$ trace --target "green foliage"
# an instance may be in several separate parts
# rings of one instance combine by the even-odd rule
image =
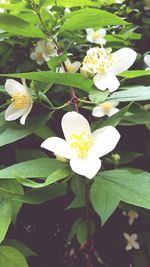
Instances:
[[[24,20],[21,19],[15,16],[8,14],[0,14],[0,27],[11,35],[16,36],[20,36],[36,38],[43,38],[44,36],[44,34],[38,29],[33,26],[35,25],[30,24]]]
[[[62,26],[61,28],[61,32],[66,31],[71,31],[82,30],[88,28],[98,28],[109,25],[126,25],[127,23],[122,19],[115,15],[108,12],[96,9],[90,8],[85,8],[87,9],[82,9],[77,11],[71,12],[72,13],[66,15],[66,20]]]
[[[120,170],[105,171],[100,173],[96,178],[92,186],[91,191],[91,199],[93,206],[95,210],[100,216],[103,224],[109,217],[112,213],[117,207],[119,201],[123,201],[131,204],[150,209],[150,174],[141,170],[133,169],[118,169]],[[103,202],[103,205],[99,204]]]
[[[43,177],[44,179],[46,178],[53,172],[62,166],[62,163],[54,159],[46,158],[41,158],[39,159],[31,160],[19,163],[3,169],[1,170],[0,171],[0,179],[13,179],[18,177],[23,178],[38,178],[42,179]]]
[[[95,216],[99,216],[103,226],[118,207],[129,211],[134,208],[143,215],[142,219],[149,220],[150,198],[150,173],[144,169],[149,170],[149,138],[141,139],[142,147],[133,148],[125,147],[128,134],[126,127],[132,126],[135,138],[138,134],[136,126],[144,128],[148,137],[150,126],[150,67],[143,58],[148,55],[150,31],[149,22],[150,14],[145,1],[123,1],[122,5],[113,0],[35,0],[31,1],[25,0],[18,1],[12,0],[5,3],[0,3],[0,75],[1,79],[0,90],[0,188],[0,267],[28,267],[25,257],[37,255],[21,242],[7,238],[6,234],[11,223],[16,226],[17,216],[23,204],[39,204],[62,197],[70,193],[72,198],[65,210],[71,209],[78,214],[69,235],[68,241],[75,237],[81,245],[84,244],[85,254],[88,249],[87,238],[95,233]],[[53,158],[53,154],[42,150],[40,146],[42,141],[50,137],[58,136],[63,138],[61,127],[61,120],[64,113],[73,110],[78,111],[78,107],[80,113],[86,117],[91,125],[92,131],[107,126],[118,127],[121,137],[119,145],[112,153],[103,157],[101,168],[95,177],[87,183],[86,178],[73,172],[72,167],[72,161],[63,159],[59,161]],[[70,70],[66,66],[67,72],[60,73],[58,68],[63,67],[68,57],[74,64],[77,60],[84,65],[84,58],[90,48],[102,46],[96,41],[91,41],[87,38],[86,29],[98,30],[103,27],[106,31],[104,48],[110,48],[113,53],[119,49],[126,47],[134,49],[137,53],[137,58],[130,70],[125,71],[117,75],[121,87],[115,92],[108,87],[116,81],[110,81],[105,91],[97,89],[92,79],[96,73],[103,75],[112,63],[110,58],[102,60],[101,65],[97,62],[96,70],[92,72],[92,65],[95,59],[89,63],[87,72],[80,74],[80,69],[76,70],[71,66]],[[20,110],[26,108],[26,98],[17,99],[19,93],[12,92],[8,95],[5,84],[5,80],[10,77],[16,79],[26,79],[33,103],[33,107],[27,118],[25,125],[21,125],[19,121],[5,121],[4,111],[17,100]],[[91,111],[94,107],[109,101],[120,102],[118,107],[119,111],[110,117],[93,118]],[[146,256],[150,252],[145,252],[145,246],[149,247],[149,236],[146,238],[141,235],[139,239],[141,248],[140,252],[131,253],[132,265],[136,267],[148,267]],[[75,148],[71,160],[75,158],[76,149],[89,151],[85,140],[77,136],[73,145],[70,139],[66,143]],[[121,65],[126,61],[126,55],[123,55]],[[136,169],[139,160],[142,170]],[[97,39],[97,32],[90,37]],[[78,157],[79,161],[84,163],[85,159]],[[13,106],[15,113],[18,107]],[[93,161],[90,167],[93,168]],[[146,163],[142,165],[144,159]]]
[[[20,252],[20,251],[15,248],[14,248],[10,246],[0,246],[0,261],[1,267],[15,267],[13,266],[20,267],[28,267],[28,265],[25,258]]]

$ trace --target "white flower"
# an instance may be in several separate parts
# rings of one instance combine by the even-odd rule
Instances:
[[[64,14],[68,14],[72,12],[71,11],[69,8],[65,8],[64,10]]]
[[[115,3],[120,4],[121,4],[125,1],[123,0],[115,0]]]
[[[7,0],[0,0],[0,4],[6,4],[7,2]],[[4,8],[0,8],[0,13],[4,13],[6,10]]]
[[[146,54],[144,57],[144,63],[149,67],[145,69],[147,70],[150,70],[150,54]]]
[[[144,0],[144,9],[146,10],[150,10],[150,0]]]
[[[20,116],[20,123],[24,125],[25,123],[26,118],[30,112],[32,108],[33,104],[33,102],[31,94],[25,82],[25,80],[23,80],[23,85],[16,81],[12,79],[8,79],[5,84],[5,88],[8,93],[12,98],[12,102],[8,107],[5,112],[5,120],[10,121],[18,119]]]
[[[47,40],[40,40],[42,41],[38,41],[34,51],[30,54],[30,57],[31,59],[36,61],[38,63],[36,64],[42,65],[46,60],[46,62],[51,59],[50,58],[55,56],[57,55],[57,51],[54,46],[53,42],[51,40],[45,41]]]
[[[138,242],[136,241],[138,237],[137,234],[134,234],[130,235],[126,233],[123,234],[125,239],[127,240],[127,244],[125,250],[127,251],[133,249],[131,248],[140,249],[140,246]]]
[[[56,137],[51,137],[47,139],[43,142],[41,146],[46,149],[51,151],[59,156],[64,157],[70,160],[70,164],[71,168],[74,172],[84,176],[90,179],[94,177],[99,170],[101,166],[101,160],[98,158],[107,154],[113,150],[117,144],[120,138],[120,134],[115,128],[111,126],[107,126],[97,130],[91,134],[90,126],[87,120],[82,115],[78,113],[73,111],[74,112],[69,112],[64,115],[62,119],[62,129],[66,140]]]
[[[129,48],[123,48],[113,53],[111,53],[111,49],[104,49],[103,47],[99,48],[100,47],[96,47],[88,50],[86,56],[83,61],[83,64],[81,68],[81,72],[86,78],[89,77],[93,77],[93,81],[96,87],[99,89],[103,91],[107,89],[107,87],[110,92],[117,90],[120,84],[117,78],[116,79],[116,75],[121,73],[128,69],[134,62],[136,58],[136,52],[133,50]]]
[[[135,222],[133,221],[139,217],[139,215],[136,211],[132,210],[128,211],[130,212],[123,211],[122,214],[126,216],[128,216],[129,220],[128,221],[129,225],[131,225]]]
[[[68,72],[73,73],[77,72],[81,65],[82,64],[78,61],[76,61],[72,63],[70,60],[70,59],[67,58],[65,62],[64,61],[67,70]],[[56,69],[58,70],[55,70],[61,72],[59,73],[64,73],[65,71],[63,66],[60,67]]]
[[[95,29],[90,28],[88,29],[86,29],[87,37],[87,41],[94,43],[103,45],[104,44],[106,43],[106,39],[105,41],[104,37],[106,34],[106,30],[102,28],[95,31],[93,30]]]
[[[118,102],[108,101],[106,102],[105,102],[95,107],[92,112],[92,115],[96,117],[102,117],[106,115],[110,117],[119,111],[120,110],[115,107],[120,103]]]

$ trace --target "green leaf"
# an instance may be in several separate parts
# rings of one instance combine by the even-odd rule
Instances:
[[[135,125],[146,124],[150,122],[150,112],[149,112],[145,110],[140,109],[138,110],[134,110],[136,111],[132,114],[131,112],[131,116],[129,113],[129,115],[124,117],[124,119],[121,123],[123,126],[124,124],[124,123],[128,125]]]
[[[77,237],[77,241],[78,240],[80,244],[82,244],[86,242],[88,237],[88,229],[87,222],[85,220],[81,219],[82,220],[78,221],[77,230],[77,234],[76,232]],[[89,222],[92,224],[90,226],[91,230],[91,234],[92,236],[95,230],[95,226],[93,222],[94,221]]]
[[[51,185],[40,189],[35,189],[25,192],[26,193],[22,196],[14,196],[14,200],[21,201],[25,203],[32,204],[41,204],[47,201],[55,199],[66,195],[67,191],[67,184],[65,183],[59,183],[55,185]]]
[[[79,241],[80,244],[82,244],[86,242],[87,240],[87,236],[88,232],[87,234],[88,229],[87,228],[87,224],[85,220],[81,218],[78,218],[74,223],[70,231],[67,241],[68,242],[74,238],[76,236],[78,241]],[[93,221],[91,221],[91,226],[90,224],[91,231],[91,235],[93,235],[95,231],[95,225]]]
[[[71,180],[71,188],[75,196],[75,197],[72,202],[71,202],[67,208],[67,209],[74,208],[80,208],[85,206],[85,178],[82,177],[78,175],[74,175]]]
[[[48,61],[47,63],[49,68],[53,71],[55,71],[57,66],[63,61],[65,61],[67,57],[67,53],[65,53],[61,55],[53,58]]]
[[[1,12],[0,17],[0,28],[4,30],[10,34],[14,36],[21,36],[35,38],[45,38],[46,36],[37,28],[34,25],[27,22],[26,21],[19,18],[15,16],[8,14],[2,14]]]
[[[67,243],[75,237],[77,231],[78,223],[80,222],[81,218],[77,218],[79,219],[75,220],[75,222],[74,222],[70,231],[67,239]]]
[[[0,199],[0,242],[2,242],[5,237],[6,234],[9,226],[11,222],[12,208],[10,201],[6,199],[1,196]],[[1,258],[0,261],[1,263]]]
[[[0,246],[0,266],[3,267],[29,267],[24,256],[16,249],[12,247],[8,246]]]
[[[105,171],[100,173],[96,178],[97,187],[100,184],[107,192],[111,194],[112,193],[116,195],[120,200],[128,203],[131,204],[149,209],[150,209],[150,173],[135,169],[117,169],[119,170]]]
[[[43,71],[39,72],[34,72],[15,74],[0,74],[0,76],[6,77],[23,78],[31,80],[39,81],[49,83],[53,83],[67,86],[74,87],[81,89],[86,92],[90,92],[90,89],[91,91],[93,85],[93,81],[89,79],[85,79],[81,74],[77,73],[58,73],[47,71]]]
[[[45,140],[46,139],[50,137],[55,136],[55,134],[52,129],[51,130],[48,126],[44,125],[40,127],[39,127],[36,129],[35,129],[33,133],[37,136]]]
[[[5,239],[2,244],[2,245],[6,246],[10,246],[15,248],[21,252],[25,257],[34,256],[38,255],[34,252],[28,247],[23,243],[19,241],[12,239]]]
[[[35,149],[24,149],[20,150],[18,148],[15,152],[16,156],[16,159],[17,163],[26,161],[40,158],[48,157],[45,153],[39,150]]]
[[[137,86],[130,88],[126,90],[116,92],[110,95],[112,96],[108,97],[108,100],[112,100],[122,102],[140,101],[146,100],[150,100],[150,86]]]
[[[80,7],[89,6],[101,6],[101,0],[95,1],[94,2],[90,0],[81,0],[83,1],[77,0],[59,0],[57,3],[58,6],[69,7],[67,8],[82,6]],[[57,5],[56,4],[55,0],[52,0],[50,3],[53,6]],[[49,0],[47,2],[49,3]]]
[[[66,167],[62,167],[64,168],[58,169],[56,170],[49,175],[44,183],[38,183],[33,181],[29,179],[23,178],[17,178],[17,181],[21,183],[22,185],[33,188],[40,188],[45,187],[56,182],[65,178],[71,174],[71,172],[70,168]]]
[[[108,90],[104,91],[101,91],[97,89],[93,89],[90,91],[89,98],[92,102],[93,102],[98,104],[104,102],[107,97],[109,93],[109,92]]]
[[[147,255],[145,251],[145,254],[143,250],[141,250],[137,252],[135,250],[134,252],[131,256],[133,264],[134,264],[133,266],[139,267],[143,266],[141,267],[149,267],[149,263],[147,261]]]
[[[44,124],[50,119],[51,115],[52,114],[47,114],[35,117],[27,120],[26,125],[23,126],[15,122],[6,122],[3,117],[3,112],[1,115],[1,119],[0,124],[2,124],[2,126],[0,129],[0,146],[5,146],[3,145],[9,144],[16,141],[21,139],[29,135],[34,132],[36,132],[36,129],[41,128],[43,124]]]
[[[12,221],[14,225],[15,225],[18,213],[19,213],[20,209],[22,206],[22,202],[16,201],[12,199],[12,196],[15,194],[19,194],[23,195],[24,193],[23,188],[19,183],[14,180],[2,180],[4,179],[0,180],[0,187],[1,189],[5,189],[6,191],[7,193],[8,191],[9,200],[11,204],[12,208]]]
[[[115,210],[117,207],[120,201],[119,197],[115,194],[112,192],[107,191],[107,188],[103,188],[103,184],[100,182],[95,181],[92,185],[91,189],[90,194],[91,201],[94,209],[101,218],[102,225],[105,223]]]
[[[12,179],[17,177],[28,178],[46,178],[53,172],[59,168],[60,168],[64,165],[62,163],[54,159],[48,158],[41,158],[39,159],[38,159],[27,161],[21,163],[15,164],[9,167],[0,170],[0,179],[7,179],[5,178]]]
[[[137,78],[138,77],[150,75],[150,70],[130,70],[132,71],[127,71],[120,74],[117,74],[120,76],[126,78],[130,78],[128,79],[133,78]]]
[[[126,21],[119,17],[113,14],[106,11],[101,10],[92,8],[84,8],[79,10],[78,10],[66,15],[66,20],[60,29],[60,32],[66,31],[70,31],[81,30],[88,28],[98,28],[103,26],[112,25],[124,25],[128,24]]]

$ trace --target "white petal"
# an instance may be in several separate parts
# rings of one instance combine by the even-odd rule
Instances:
[[[68,140],[69,140],[72,134],[79,134],[84,131],[89,134],[91,133],[89,124],[85,117],[80,114],[76,112],[72,111],[73,112],[68,112],[63,116],[62,121],[62,127],[64,135],[67,141]]]
[[[100,38],[96,40],[95,43],[98,44],[102,44],[102,45],[106,44],[106,40],[102,38]]]
[[[85,158],[81,158],[75,157],[70,160],[70,164],[71,168],[74,172],[84,176],[90,179],[94,177],[97,173],[99,170],[101,166],[101,160],[95,157],[88,156]]]
[[[131,236],[133,240],[136,240],[138,236],[136,235],[138,234],[132,234],[132,236]]]
[[[92,133],[92,137],[94,144],[92,148],[91,148],[95,154],[99,157],[101,157],[111,152],[116,146],[120,138],[120,134],[119,133],[114,127],[110,126],[107,126],[100,129],[99,129]]]
[[[130,239],[130,235],[126,233],[123,233],[123,235],[127,241],[128,240]]]
[[[105,113],[103,108],[100,104],[99,106],[95,107],[92,112],[92,115],[96,117],[102,117],[106,115],[106,113]]]
[[[74,72],[77,72],[81,65],[82,64],[78,61],[77,61],[73,63],[72,64],[73,68],[74,66]]]
[[[68,65],[72,64],[69,58],[66,58],[65,63],[67,65]]]
[[[47,139],[41,144],[41,148],[42,147],[60,156],[65,158],[70,159],[72,154],[71,151],[70,147],[69,146],[65,140],[61,138],[57,137],[51,137]]]
[[[129,244],[128,244],[125,249],[127,251],[131,250],[132,248],[133,247]]]
[[[112,107],[107,114],[109,117],[110,117],[120,111],[118,110],[120,109],[118,109],[114,107]]]
[[[106,34],[106,30],[102,28],[96,31],[100,34],[101,38],[103,38]]]
[[[12,105],[9,105],[5,112],[5,120],[10,121],[18,119],[19,117],[23,115],[24,109],[16,109],[14,108],[14,104],[10,104]]]
[[[25,123],[25,121],[32,108],[33,104],[33,100],[24,111],[22,116],[20,120],[20,122],[23,126]]]
[[[140,246],[138,242],[134,242],[133,245],[134,248],[136,249],[140,249]]]
[[[5,88],[9,95],[12,96],[14,96],[12,95],[17,93],[21,94],[25,94],[26,92],[26,91],[23,85],[18,82],[15,80],[11,79],[7,79],[5,84]]]
[[[133,49],[127,48],[122,48],[112,54],[112,58],[113,62],[112,66],[109,69],[109,71],[115,73],[113,74],[118,74],[123,72],[130,68],[133,64],[136,59],[137,54]]]
[[[92,35],[94,33],[94,29],[90,28],[87,28],[86,31],[87,35]]]
[[[44,51],[46,45],[46,41],[44,40],[40,40],[42,41],[39,41],[38,40],[37,45],[35,49],[37,52],[37,50],[40,51]]]
[[[144,62],[149,68],[150,66],[150,54],[146,55],[144,57]]]
[[[134,221],[134,218],[132,217],[130,217],[128,221],[129,225],[132,225]]]
[[[104,91],[107,89],[111,92],[112,92],[118,89],[118,88],[120,84],[118,80],[114,74],[109,72],[110,73],[100,74],[99,73],[94,76],[93,81],[96,87],[101,90]]]

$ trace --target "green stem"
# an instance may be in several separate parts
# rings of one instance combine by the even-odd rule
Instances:
[[[87,263],[87,267],[91,267],[91,256],[90,258],[91,252],[91,225],[90,210],[90,205],[89,190],[89,185],[86,179],[85,195],[86,207],[86,214],[87,230],[87,250],[88,256]]]

